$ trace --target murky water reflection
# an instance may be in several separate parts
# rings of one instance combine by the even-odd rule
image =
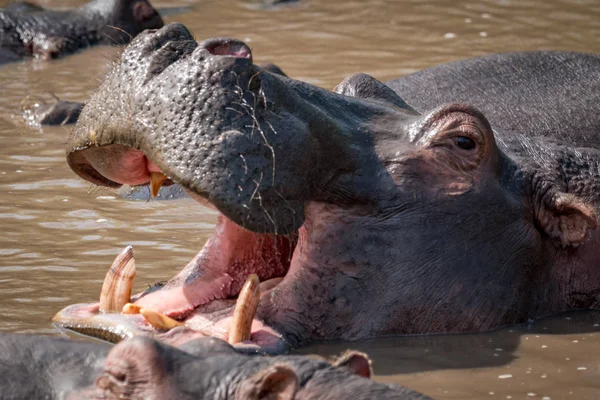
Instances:
[[[138,270],[136,290],[169,277],[195,254],[213,229],[216,215],[188,199],[170,202],[121,201],[112,190],[95,188],[77,178],[67,167],[63,153],[68,127],[31,129],[19,117],[19,103],[28,96],[52,100],[50,93],[68,100],[85,100],[98,84],[120,50],[103,47],[53,62],[28,61],[0,67],[0,299],[1,331],[56,334],[49,324],[49,317],[67,304],[92,300],[99,295],[101,281],[114,256],[127,244],[133,244]],[[246,1],[165,1],[153,3],[159,7],[181,7],[188,11],[166,17],[168,21],[181,21],[191,28],[198,39],[214,36],[234,36],[251,44],[257,62],[275,62],[291,76],[331,89],[349,73],[364,72],[385,80],[444,62],[496,52],[543,49],[597,52],[600,31],[600,3],[595,0],[579,1],[509,0],[452,2],[443,0],[382,1],[306,0],[295,6],[264,10]],[[525,327],[514,327],[489,334],[383,339],[350,345],[367,351],[374,359],[377,379],[402,383],[440,399],[522,398],[600,399],[600,313],[586,312],[557,317]],[[331,355],[347,348],[348,344],[327,343],[302,350]],[[46,6],[65,7],[84,3],[80,0],[48,1],[39,1]]]

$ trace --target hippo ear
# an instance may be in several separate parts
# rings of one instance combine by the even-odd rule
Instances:
[[[577,246],[585,241],[588,231],[596,229],[597,223],[597,218],[594,209],[588,204],[578,197],[574,195],[562,192],[558,192],[552,196],[546,196],[549,200],[543,200],[537,216],[537,221],[548,236],[556,240],[564,247],[569,246]]]
[[[236,398],[242,400],[289,400],[293,399],[298,389],[299,383],[296,373],[288,366],[284,364],[276,364],[258,372],[243,382],[237,392]]]
[[[144,21],[152,17],[155,13],[155,11],[151,5],[146,1],[137,1],[133,6],[133,15],[135,21]]]
[[[416,114],[418,113],[413,109],[397,94],[388,86],[367,74],[360,73],[349,76],[345,79],[333,89],[333,92],[347,96],[385,102]]]
[[[366,354],[356,351],[350,350],[331,363],[335,367],[342,367],[348,369],[352,373],[361,376],[365,378],[370,378],[372,374],[371,361]]]
[[[121,342],[111,349],[105,361],[104,370],[96,382],[96,389],[110,398],[137,398],[151,389],[154,393],[159,392],[167,398],[175,394],[168,390],[167,361],[160,343],[146,337],[135,337]],[[161,383],[154,387],[155,383]]]

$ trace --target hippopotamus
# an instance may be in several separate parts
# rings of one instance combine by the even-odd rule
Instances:
[[[96,44],[126,44],[136,35],[146,29],[163,27],[162,18],[147,0],[95,0],[74,10],[62,11],[47,10],[29,3],[19,3],[4,10],[0,10],[0,63],[30,57],[45,59],[53,59]]]
[[[385,84],[365,74],[352,75],[331,91],[261,69],[253,63],[251,49],[238,39],[218,38],[197,42],[182,24],[170,24],[159,30],[145,32],[133,41],[84,109],[67,145],[67,163],[80,177],[101,186],[149,185],[154,193],[163,184],[176,182],[201,204],[220,213],[214,234],[196,257],[172,279],[137,296],[119,290],[120,303],[102,308],[98,303],[68,306],[53,319],[62,326],[98,336],[144,334],[175,344],[203,335],[256,344],[266,351],[278,352],[324,338],[355,340],[385,335],[480,332],[569,310],[599,308],[600,282],[597,218],[600,201],[598,166],[600,162],[600,55],[555,52],[507,53],[451,64]],[[258,283],[257,296],[245,296],[250,274]],[[235,318],[238,308],[254,318]]]
[[[141,336],[125,340],[113,347],[106,343],[78,341],[46,336],[3,334],[0,338],[0,372],[3,379],[0,388],[0,397],[5,400],[18,399],[220,399],[333,399],[343,400],[351,397],[356,399],[427,400],[428,397],[398,385],[383,384],[372,381],[370,361],[365,354],[350,350],[331,361],[311,356],[287,356],[269,357],[240,353],[227,343],[213,338],[196,339],[178,349]]]
[[[23,112],[23,117],[28,124],[36,126],[41,125],[62,125],[71,124],[76,122],[84,106],[84,103],[56,99],[56,101],[51,103],[41,102],[35,102],[24,107]]]

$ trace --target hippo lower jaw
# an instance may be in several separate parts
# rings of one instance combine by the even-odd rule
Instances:
[[[99,303],[91,304],[76,304],[59,311],[52,320],[58,325],[77,332],[115,342],[137,335],[148,335],[174,345],[179,345],[198,337],[209,336],[231,341],[230,337],[236,300],[248,276],[255,273],[260,281],[260,299],[257,315],[252,320],[249,341],[244,341],[241,346],[248,346],[250,342],[269,354],[282,352],[287,346],[281,334],[261,321],[269,312],[260,306],[268,303],[272,292],[278,290],[278,285],[285,280],[293,260],[298,233],[283,236],[251,232],[241,227],[219,212],[218,220],[214,233],[201,250],[179,273],[163,285],[158,284],[131,298],[135,305],[146,310],[150,310],[178,321],[178,327],[162,327],[150,322],[140,314],[128,314],[100,311]],[[103,176],[122,184],[158,186],[172,182],[168,177],[166,181],[157,183],[152,181],[153,172],[161,174],[160,169],[139,150],[119,148],[119,159],[105,165],[127,165],[126,174],[114,175],[98,164],[97,169]],[[195,193],[189,192],[192,197],[202,204],[214,209],[213,205]]]

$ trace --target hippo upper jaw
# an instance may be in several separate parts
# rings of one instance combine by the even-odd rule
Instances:
[[[163,172],[170,180],[180,184],[190,192],[204,198],[235,223],[251,231],[293,235],[303,223],[306,201],[323,196],[335,196],[344,189],[324,188],[343,174],[351,175],[365,168],[366,160],[374,157],[371,137],[364,134],[363,124],[398,112],[386,105],[374,103],[367,107],[360,102],[266,71],[253,64],[250,50],[244,43],[231,39],[212,39],[197,44],[183,25],[171,24],[160,30],[143,32],[124,52],[121,63],[114,68],[92,101],[85,108],[67,146],[67,162],[79,176],[96,184],[114,187],[124,184],[141,185],[149,182],[151,172]]]

